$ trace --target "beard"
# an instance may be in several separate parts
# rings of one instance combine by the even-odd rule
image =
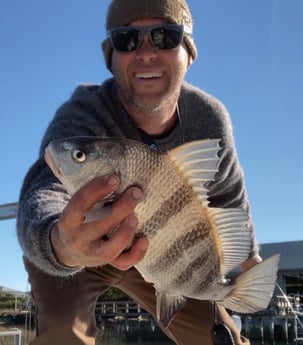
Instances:
[[[115,78],[117,85],[119,97],[126,108],[130,108],[143,115],[148,115],[148,116],[160,114],[169,107],[175,106],[177,102],[180,93],[181,87],[186,70],[180,67],[176,72],[172,74],[171,78],[167,78],[161,89],[156,91],[140,90],[134,87],[129,83],[124,83],[124,77],[118,73],[115,73]]]

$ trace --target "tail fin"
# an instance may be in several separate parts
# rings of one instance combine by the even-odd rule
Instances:
[[[239,313],[253,313],[263,309],[266,309],[271,299],[275,286],[277,276],[278,266],[280,255],[277,254],[252,267],[238,276],[232,283],[234,287],[229,294],[226,295],[223,300],[218,303],[222,304],[225,307]]]

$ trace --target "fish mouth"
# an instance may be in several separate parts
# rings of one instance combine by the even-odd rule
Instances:
[[[55,162],[52,155],[51,150],[48,146],[45,150],[44,158],[47,164],[55,176],[58,178],[62,175],[60,170],[56,163]]]

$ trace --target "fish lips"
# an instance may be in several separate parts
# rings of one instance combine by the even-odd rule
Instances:
[[[45,150],[44,157],[44,159],[51,170],[56,177],[60,179],[60,178],[62,175],[62,174],[58,166],[55,162],[53,158],[53,156],[51,150],[49,146],[47,146]]]

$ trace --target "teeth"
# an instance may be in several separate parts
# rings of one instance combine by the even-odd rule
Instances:
[[[162,73],[158,72],[146,72],[144,73],[137,73],[136,72],[135,77],[141,79],[158,78],[162,76]]]

